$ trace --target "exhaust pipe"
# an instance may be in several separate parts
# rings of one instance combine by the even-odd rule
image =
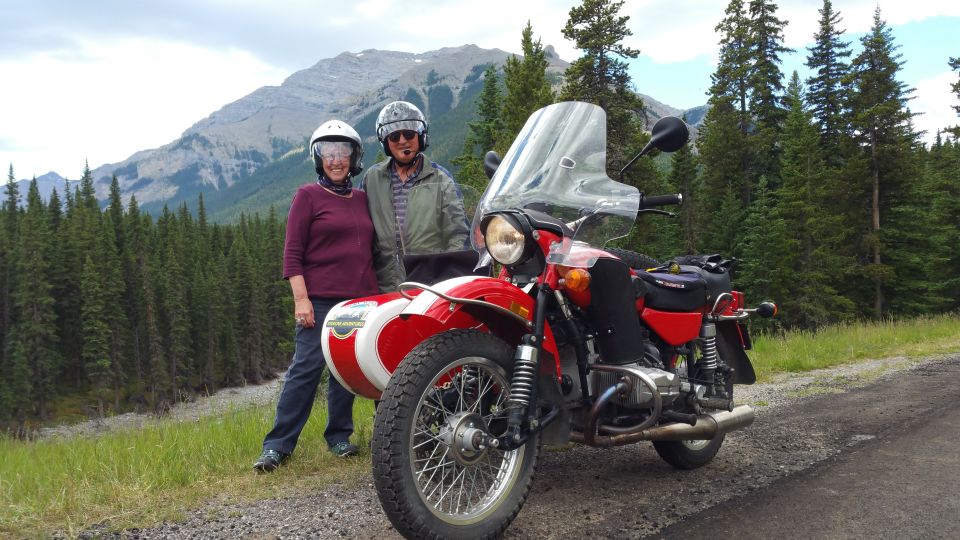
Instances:
[[[600,447],[610,447],[630,444],[641,441],[671,441],[694,440],[710,440],[721,434],[746,427],[753,423],[755,416],[753,408],[747,405],[736,406],[732,411],[718,411],[698,416],[696,424],[692,425],[681,423],[671,423],[648,428],[637,432],[604,436],[596,433],[572,432],[570,437],[572,441]]]

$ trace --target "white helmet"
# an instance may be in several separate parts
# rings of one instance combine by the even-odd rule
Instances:
[[[319,143],[323,141],[342,142],[350,143],[352,147],[350,163],[350,176],[357,176],[362,170],[363,147],[360,136],[353,128],[344,122],[337,120],[331,120],[322,124],[315,130],[310,139],[310,151],[317,174],[323,174],[322,160]]]
[[[392,133],[403,130],[409,130],[418,133],[419,151],[424,151],[428,145],[427,135],[428,127],[424,114],[414,104],[404,101],[394,101],[383,107],[378,116],[376,126],[378,140],[381,144],[386,155],[392,157],[387,142],[387,137]]]

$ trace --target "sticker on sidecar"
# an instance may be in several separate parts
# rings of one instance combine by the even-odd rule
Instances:
[[[326,325],[336,337],[343,339],[348,337],[358,329],[365,325],[366,318],[370,311],[378,305],[376,302],[369,301],[367,302],[360,302],[342,307],[334,317],[327,321]]]

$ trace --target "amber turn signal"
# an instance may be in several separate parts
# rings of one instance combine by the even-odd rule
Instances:
[[[575,268],[568,271],[561,282],[561,286],[569,290],[576,292],[580,292],[584,291],[589,287],[591,276],[587,270],[578,268]]]

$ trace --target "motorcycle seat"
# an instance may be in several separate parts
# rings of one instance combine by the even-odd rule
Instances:
[[[637,275],[646,285],[644,299],[645,305],[651,308],[669,311],[690,311],[700,308],[706,303],[707,291],[707,284],[700,272],[691,268],[691,271],[682,271],[676,274],[668,272],[653,271],[655,272],[638,271]]]

